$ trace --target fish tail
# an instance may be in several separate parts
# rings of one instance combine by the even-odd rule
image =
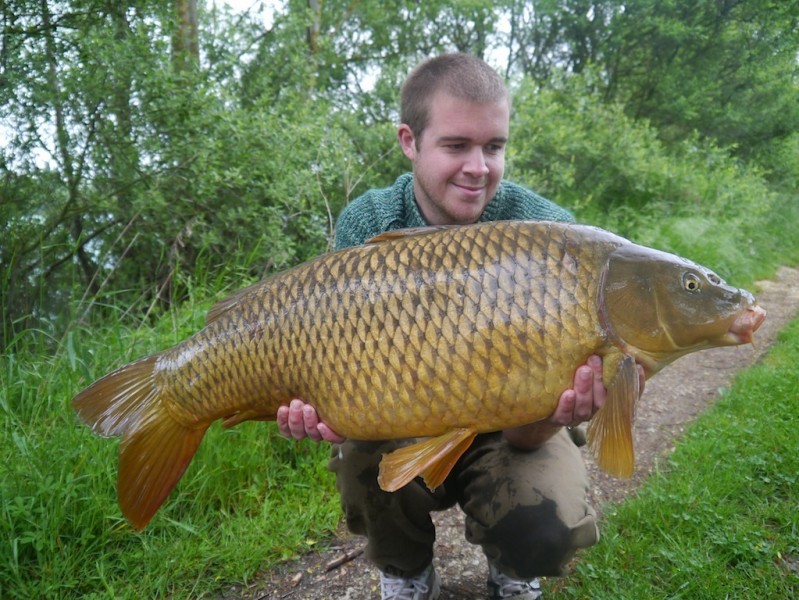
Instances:
[[[120,506],[124,515],[135,529],[140,530],[144,528],[178,482],[195,453],[207,429],[208,424],[189,427],[179,422],[165,409],[155,382],[155,366],[157,354],[129,364],[105,376],[77,395],[71,403],[82,420],[90,426],[95,433],[106,437],[121,436],[117,493]]]
[[[639,382],[637,368],[634,359],[625,356],[619,363],[609,386],[605,404],[594,416],[588,426],[587,437],[588,443],[596,458],[598,466],[607,473],[622,478],[628,478],[633,475],[634,469],[633,424],[636,404],[639,394]]]

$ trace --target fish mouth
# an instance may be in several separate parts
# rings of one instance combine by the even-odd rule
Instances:
[[[733,321],[727,334],[734,344],[741,344],[752,343],[754,333],[760,326],[766,318],[766,310],[756,304],[755,306],[750,307]]]

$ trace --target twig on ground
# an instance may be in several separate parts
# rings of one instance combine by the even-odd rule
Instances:
[[[350,551],[335,559],[331,561],[326,564],[325,571],[328,572],[339,567],[344,564],[353,560],[359,556],[364,552],[362,547]]]

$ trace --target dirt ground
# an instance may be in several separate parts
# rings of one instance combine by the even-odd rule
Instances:
[[[692,420],[709,406],[730,383],[736,371],[756,362],[773,342],[778,331],[799,312],[799,269],[781,268],[774,280],[759,282],[755,290],[759,302],[769,313],[755,337],[755,346],[707,350],[684,357],[668,367],[647,383],[644,395],[639,403],[635,427],[636,473],[631,480],[618,480],[599,472],[585,448],[584,453],[593,483],[592,500],[599,513],[610,503],[618,501],[635,492],[659,461],[673,450],[675,442]],[[231,588],[217,600],[366,600],[379,597],[379,579],[377,571],[366,562],[362,554],[363,539],[351,536],[342,528],[338,536],[325,548],[262,574],[246,587]],[[466,542],[463,535],[463,516],[458,508],[434,515],[437,533],[435,566],[442,578],[441,600],[471,600],[485,597],[486,562],[479,548]]]

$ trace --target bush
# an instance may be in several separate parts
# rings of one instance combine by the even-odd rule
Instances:
[[[598,98],[571,82],[567,90],[537,90],[531,84],[522,85],[515,95],[508,175],[575,211],[579,221],[599,225],[641,243],[684,255],[717,270],[724,277],[740,276],[747,279],[764,270],[756,265],[763,259],[758,249],[785,226],[772,220],[773,212],[785,210],[761,173],[751,167],[745,167],[726,150],[696,136],[669,146],[659,140],[656,131],[643,122],[635,122],[625,115],[621,106],[603,104]]]

